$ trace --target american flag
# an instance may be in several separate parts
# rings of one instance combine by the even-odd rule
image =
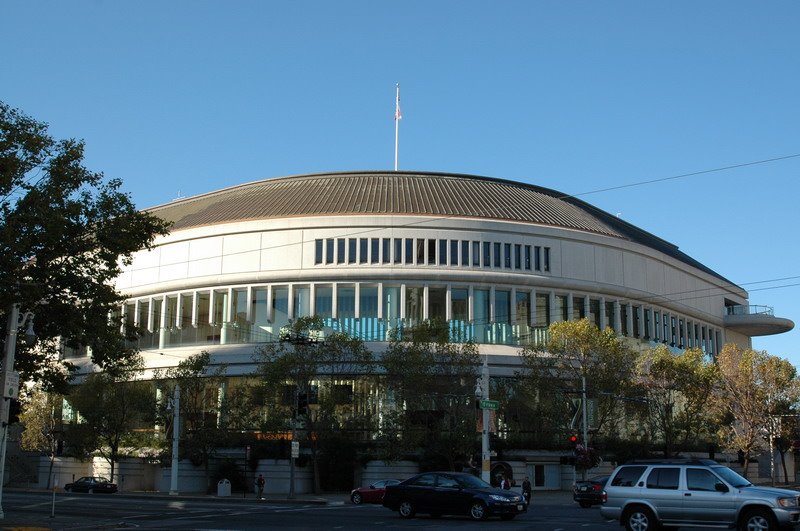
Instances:
[[[398,94],[396,101],[396,103],[395,120],[399,120],[402,119],[402,118],[399,101],[399,96]]]

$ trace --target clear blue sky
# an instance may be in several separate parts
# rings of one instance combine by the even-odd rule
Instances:
[[[240,183],[285,175],[327,171],[392,169],[393,163],[395,82],[401,84],[400,169],[477,174],[523,181],[573,194],[800,153],[800,3],[792,1],[750,2],[730,1],[615,2],[357,1],[63,1],[5,0],[0,38],[0,99],[49,124],[54,136],[84,138],[88,167],[121,179],[137,205],[142,208]],[[800,277],[800,272],[797,227],[800,157],[782,161],[581,196],[595,205],[678,245],[685,252],[749,290],[751,303],[774,306],[776,314],[800,322]],[[799,331],[755,340],[755,347],[800,363]]]

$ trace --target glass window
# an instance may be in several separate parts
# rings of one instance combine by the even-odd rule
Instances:
[[[420,238],[416,239],[416,264],[425,264],[425,240]]]
[[[481,258],[480,249],[480,242],[474,241],[472,243],[472,265],[476,267],[480,267],[480,256]]]
[[[550,248],[548,247],[544,247],[544,271],[549,273],[550,269]]]
[[[496,269],[501,267],[501,244],[496,241],[493,245],[493,265]]]
[[[383,292],[383,308],[384,310],[383,315],[385,320],[395,320],[400,318],[400,288],[396,287],[384,287]]]
[[[357,240],[354,238],[349,238],[348,241],[348,263],[356,263],[357,245],[356,247]]]
[[[425,474],[420,476],[410,484],[417,486],[430,486],[430,487],[434,486],[435,478],[436,476],[433,474]]]
[[[567,303],[567,297],[563,295],[557,295],[555,298],[555,304],[556,306],[554,314],[558,316],[560,320],[565,321],[569,319]]]
[[[382,263],[385,264],[391,263],[391,238],[382,238]]]
[[[517,269],[521,269],[521,245],[519,244],[515,244],[514,247],[514,268]]]
[[[491,267],[491,242],[483,242],[483,267]]]
[[[436,265],[436,239],[428,239],[428,264],[432,265]]]
[[[451,318],[455,320],[468,321],[468,297],[469,293],[468,289],[451,289]]]
[[[527,270],[531,270],[531,247],[530,245],[526,245],[524,249],[524,269]]]
[[[332,315],[332,286],[319,286],[315,286],[315,311],[316,315],[322,318],[330,318]]]
[[[459,265],[458,254],[458,240],[450,240],[450,265]]]
[[[614,318],[614,303],[606,301],[605,306],[605,318],[606,326],[609,327],[614,328],[615,323]]]
[[[413,325],[423,319],[423,287],[406,287],[406,306],[405,311],[406,319],[410,319]]]
[[[624,336],[629,336],[630,332],[628,329],[628,304],[620,304],[621,325],[622,329],[621,334]]]
[[[719,478],[711,472],[705,469],[686,468],[686,474],[687,486],[688,490],[701,491],[716,491],[716,484],[722,483]]]
[[[523,291],[516,291],[516,324],[522,326],[529,326],[531,314],[530,313],[531,304],[530,293]]]
[[[325,263],[329,264],[333,263],[334,259],[334,239],[330,238],[326,240],[326,258]]]
[[[504,264],[505,268],[511,268],[512,261],[511,254],[511,244],[507,243],[505,244],[504,245]]]
[[[638,338],[640,337],[639,329],[641,308],[637,306],[632,307],[633,315],[632,313],[633,321],[633,328],[632,333],[633,337]]]
[[[447,250],[447,240],[439,240],[439,265],[448,265]]]
[[[477,324],[484,325],[489,322],[490,314],[490,309],[489,290],[479,290],[477,289],[473,291],[474,303],[473,309],[474,315],[474,322]]]
[[[460,486],[458,482],[453,478],[448,476],[442,475],[438,475],[437,487],[446,488],[459,488]]]
[[[369,238],[359,238],[359,263],[368,263],[368,252]]]
[[[278,328],[287,324],[289,317],[288,310],[289,290],[285,287],[274,287],[272,291],[273,324],[275,324]]]
[[[268,302],[267,297],[268,292],[266,288],[253,288],[252,314],[253,322],[257,325],[264,326],[268,324],[267,315]],[[264,338],[255,338],[258,340],[264,340]]]
[[[650,337],[650,327],[652,318],[650,309],[644,309],[644,338],[649,340],[653,338]]]
[[[337,312],[338,318],[355,318],[355,287],[347,287],[337,286]]]
[[[596,299],[590,299],[589,308],[590,306],[590,313],[589,317],[590,321],[594,323],[599,329],[600,325],[600,300]]]
[[[446,319],[446,288],[429,288],[428,292],[429,306],[429,311],[428,315],[431,320],[435,319],[444,322]]]
[[[310,316],[310,288],[306,287],[295,287],[293,291],[294,299],[294,317],[305,317]]]
[[[345,263],[345,239],[337,239],[337,264],[341,264]]]
[[[414,251],[413,238],[405,238],[405,263],[410,265],[414,263]]]
[[[465,240],[461,242],[461,266],[469,266],[470,261],[469,258],[470,242]]]
[[[658,489],[667,489],[674,490],[678,489],[680,468],[675,467],[663,468],[660,467],[652,469],[647,478],[647,488]]]
[[[371,250],[370,248],[370,262],[374,264],[380,263],[380,239],[376,238],[372,238],[370,241]]]
[[[572,319],[577,320],[585,318],[586,316],[584,305],[585,299],[581,296],[573,296],[573,312]]]
[[[510,323],[510,291],[500,290],[495,290],[495,322],[499,323],[508,324]]]
[[[634,487],[637,483],[645,470],[646,470],[646,466],[622,466],[619,470],[611,482],[611,486],[628,487]]]
[[[534,269],[537,271],[541,271],[541,247],[539,246],[535,246],[534,249]]]
[[[550,322],[550,299],[548,294],[536,293],[536,326],[542,328],[549,326]]]
[[[315,239],[315,264],[319,264],[323,263],[323,241],[320,239]]]
[[[402,262],[402,255],[403,257],[402,248],[402,239],[396,238],[394,241],[394,255],[393,260],[396,265]]]
[[[377,286],[362,286],[360,289],[360,317],[376,318],[378,314],[378,290]]]

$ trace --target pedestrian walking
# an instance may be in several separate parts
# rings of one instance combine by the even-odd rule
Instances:
[[[263,499],[263,493],[265,484],[265,480],[263,476],[263,474],[259,474],[258,478],[256,480],[256,484],[258,492],[258,497],[259,499]]]
[[[526,476],[522,484],[522,493],[527,503],[530,503],[532,494],[532,486],[530,481],[528,477]]]

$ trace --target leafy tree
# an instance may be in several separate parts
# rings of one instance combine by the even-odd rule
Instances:
[[[58,451],[58,447],[61,434],[61,412],[63,396],[53,393],[47,393],[40,387],[34,387],[23,400],[19,419],[24,427],[20,437],[20,446],[23,450],[42,453],[49,456],[48,489],[51,481],[54,461]]]
[[[712,422],[707,407],[717,376],[716,365],[707,359],[703,351],[699,349],[688,349],[679,354],[673,354],[666,346],[660,345],[642,354],[639,362],[637,381],[647,400],[646,421],[651,424],[662,442],[664,457],[669,458],[677,452],[688,449],[691,442],[710,435],[707,428]]]
[[[556,411],[560,414],[573,397],[581,396],[582,390],[582,380],[585,379],[587,395],[595,400],[597,412],[595,423],[596,432],[601,433],[608,420],[613,417],[620,400],[632,387],[637,355],[622,342],[611,328],[600,330],[587,319],[552,323],[549,328],[549,338],[544,349],[534,346],[525,346],[520,353],[524,365],[520,375],[538,388],[546,390],[549,395],[545,400],[565,404]]]
[[[38,343],[35,349],[18,344],[15,368],[23,373],[23,378],[44,381],[64,392],[72,366],[57,355],[62,345],[73,348],[90,347],[93,361],[102,367],[115,359],[133,356],[132,350],[124,348],[119,318],[109,319],[109,314],[117,310],[124,297],[115,290],[113,282],[134,252],[150,246],[156,236],[167,232],[166,223],[148,213],[137,211],[128,196],[120,191],[121,182],[89,170],[83,165],[84,143],[75,139],[57,140],[48,135],[47,126],[0,102],[0,300],[19,302],[23,311],[34,311]],[[0,322],[6,323],[8,310],[6,306],[0,308]]]
[[[717,412],[727,421],[722,431],[722,437],[729,447],[742,453],[744,457],[744,470],[746,475],[749,463],[754,453],[765,448],[765,436],[776,437],[780,435],[773,420],[788,404],[792,404],[798,399],[798,382],[795,368],[786,360],[770,355],[766,352],[749,349],[743,349],[733,344],[726,344],[718,354],[717,359],[721,381],[713,397]]]
[[[72,441],[81,447],[95,450],[109,462],[112,482],[114,477],[115,467],[120,458],[130,455],[136,450],[153,446],[154,442],[149,432],[141,429],[152,427],[155,421],[156,406],[154,389],[151,382],[136,379],[143,373],[141,359],[129,365],[128,371],[117,370],[89,374],[83,383],[73,387],[68,397],[69,402],[79,415],[78,427],[66,426]]]
[[[381,365],[384,372],[384,387],[394,398],[394,411],[385,417],[381,432],[387,459],[397,458],[398,453],[424,449],[430,461],[442,463],[452,470],[456,468],[457,462],[469,462],[476,447],[476,411],[474,405],[474,389],[480,361],[477,346],[471,342],[460,344],[449,342],[448,327],[439,321],[425,322],[394,337],[382,356]]]
[[[242,428],[251,425],[247,418],[248,409],[238,407],[243,393],[233,390],[226,390],[225,396],[220,396],[220,390],[226,381],[225,374],[227,366],[212,368],[210,355],[206,350],[178,362],[176,366],[154,376],[155,380],[161,380],[162,396],[174,397],[175,385],[180,385],[180,411],[181,447],[193,464],[204,466],[208,490],[212,488],[212,476],[210,468],[210,461],[217,449],[224,446],[231,440],[231,428]],[[173,424],[174,412],[168,409],[169,400],[163,400],[157,405],[158,417],[161,425]],[[164,440],[166,448],[171,452],[171,446],[169,437]],[[170,431],[176,427],[171,425]]]
[[[327,441],[349,430],[370,431],[372,418],[369,410],[358,404],[355,385],[367,381],[374,370],[374,357],[361,340],[341,333],[333,333],[321,340],[322,321],[318,316],[298,318],[291,323],[287,334],[283,334],[280,342],[266,344],[258,349],[255,356],[258,366],[254,376],[258,383],[255,395],[263,414],[261,430],[286,433],[291,430],[293,421],[303,429],[295,432],[304,437],[310,451],[314,469],[314,490],[318,493],[321,487],[320,468],[320,455]],[[297,411],[301,396],[307,405],[304,411]]]

